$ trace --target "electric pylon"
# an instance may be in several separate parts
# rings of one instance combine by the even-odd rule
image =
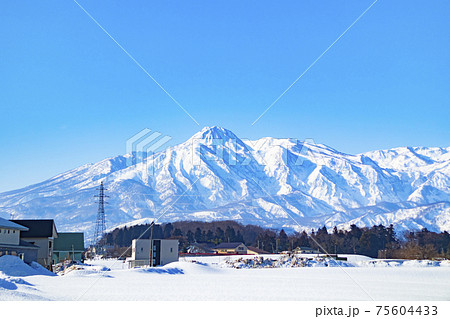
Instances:
[[[108,197],[103,193],[108,189],[104,189],[103,182],[101,182],[100,187],[96,190],[99,190],[99,195],[95,195],[98,199],[98,210],[96,224],[95,233],[93,241],[93,244],[95,248],[95,255],[102,255],[106,253],[106,245],[104,236],[106,231],[105,213],[104,206],[106,203],[104,199]]]

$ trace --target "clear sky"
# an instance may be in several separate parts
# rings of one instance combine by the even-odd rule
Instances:
[[[254,126],[250,125],[374,0],[294,0],[290,1],[236,0],[121,0],[77,0],[198,122],[198,126],[71,0],[1,0],[0,8],[0,192],[35,183],[81,165],[125,153],[125,140],[146,127],[173,136],[172,144],[184,141],[205,126],[219,125],[231,130],[239,136],[252,139],[266,136],[310,138],[349,154],[401,146],[449,146],[450,136],[450,2],[446,0],[379,0],[309,71]]]

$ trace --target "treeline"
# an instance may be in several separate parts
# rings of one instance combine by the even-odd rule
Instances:
[[[200,222],[196,221],[181,221],[153,226],[153,239],[178,239],[180,243],[180,251],[185,252],[191,243],[203,243],[218,244],[224,242],[242,242],[249,246],[254,246],[271,253],[290,251],[298,247],[308,247],[319,250],[323,253],[336,254],[360,254],[372,257],[413,259],[450,258],[450,236],[448,232],[438,233],[431,232],[426,229],[420,231],[407,233],[400,237],[394,232],[393,226],[386,227],[381,225],[368,228],[360,228],[352,224],[349,230],[339,230],[335,227],[330,232],[325,226],[307,235],[306,231],[287,234],[284,230],[278,231],[272,230],[252,225],[243,225],[233,221]],[[106,234],[106,241],[110,246],[123,247],[130,246],[133,239],[140,238],[149,239],[150,235],[149,225],[138,225],[118,229]]]
[[[266,229],[258,226],[250,225],[243,225],[234,221],[219,221],[211,222],[189,221],[181,221],[173,223],[158,224],[153,227],[153,239],[165,239],[172,238],[180,240],[180,249],[186,249],[192,243],[197,242],[218,244],[224,242],[242,242],[247,245],[251,245],[256,241],[259,234],[264,233]],[[107,245],[123,247],[130,246],[133,239],[139,238],[146,239],[150,239],[150,230],[149,225],[137,225],[129,227],[119,228],[106,234],[105,238]]]

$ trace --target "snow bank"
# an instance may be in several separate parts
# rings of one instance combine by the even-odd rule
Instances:
[[[61,275],[75,277],[95,276],[99,276],[107,278],[114,278],[110,275],[105,273],[111,271],[111,269],[105,266],[100,265],[96,265],[82,264],[76,263],[62,270],[59,274]]]
[[[173,262],[161,267],[156,267],[150,268],[151,267],[136,268],[132,271],[149,274],[170,275],[202,275],[210,273],[214,274],[221,271],[220,269],[210,264],[201,262],[194,260],[187,261],[183,261]]]
[[[15,256],[8,255],[0,257],[0,292],[10,291],[14,291],[18,290],[20,286],[25,287],[29,287],[31,290],[33,285],[21,278],[15,278],[17,277],[37,275],[45,275],[45,272],[52,273],[45,269],[34,268],[26,264],[19,258]],[[9,300],[7,299],[3,298],[4,293],[0,293],[0,300]]]
[[[34,269],[37,273],[38,275],[55,276],[55,274],[42,266],[36,262],[32,262],[30,265],[30,267]]]
[[[450,267],[450,261],[446,260],[441,261],[425,260],[372,260],[370,261],[366,261],[356,262],[355,265],[361,267],[407,267],[414,268],[435,267]]]
[[[0,289],[12,290],[16,290],[17,289],[17,285],[13,282],[7,278],[0,278]]]
[[[26,281],[21,278],[8,277],[2,278],[0,276],[0,289],[12,290],[16,290],[18,287],[18,285],[33,286],[33,285]]]
[[[7,276],[21,277],[39,275],[52,276],[56,275],[34,262],[30,265],[25,264],[19,257],[8,255],[4,256],[0,257],[0,273],[1,273]]]

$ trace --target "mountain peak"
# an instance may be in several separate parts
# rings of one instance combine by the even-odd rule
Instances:
[[[238,140],[239,138],[231,131],[222,127],[216,126],[212,126],[208,127],[209,126],[205,127],[200,131],[195,134],[192,138],[195,139],[201,139],[205,140],[216,139],[234,139]]]

